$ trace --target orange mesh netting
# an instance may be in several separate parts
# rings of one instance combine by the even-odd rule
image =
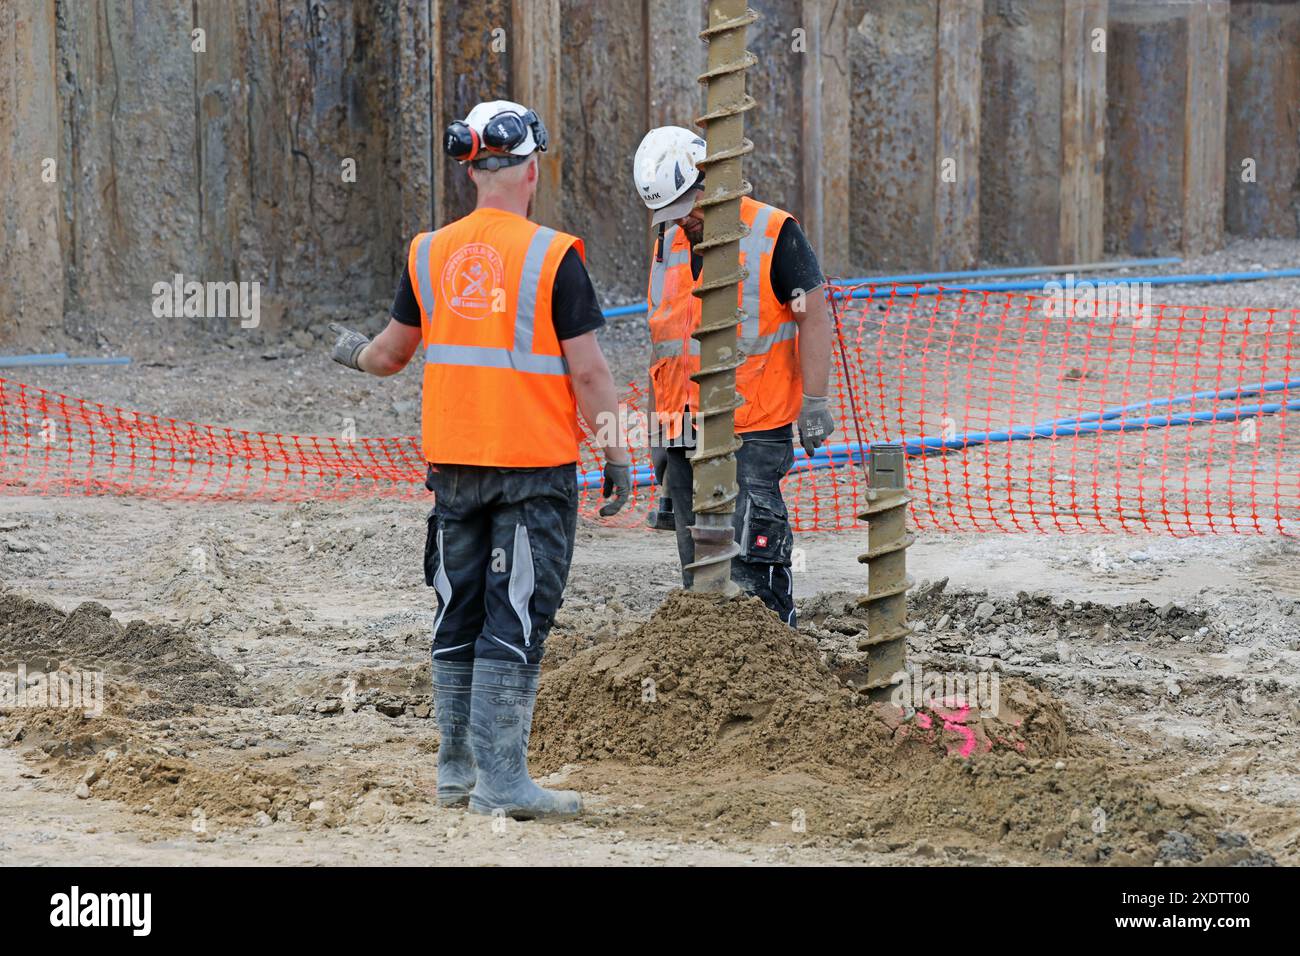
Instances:
[[[878,442],[902,442],[908,454],[913,523],[920,529],[1067,532],[1294,533],[1300,525],[1300,434],[1292,414],[1300,408],[1300,370],[1292,369],[1298,310],[1201,308],[1108,301],[1059,301],[1039,295],[950,291],[944,296],[900,295],[897,289],[837,289],[833,303],[838,333],[832,371],[832,397],[839,423],[830,443],[810,459],[800,450],[784,486],[796,531],[856,528],[866,489],[862,450]],[[202,425],[111,407],[0,378],[0,485],[9,494],[129,494],[176,500],[288,500],[375,497],[425,499],[424,466],[417,437],[357,438],[281,435]],[[629,509],[608,523],[639,525],[655,495],[646,448],[633,447],[639,486]],[[588,441],[579,464],[585,515],[600,504],[598,456]],[[643,393],[631,386],[623,395],[631,421],[644,412]]]

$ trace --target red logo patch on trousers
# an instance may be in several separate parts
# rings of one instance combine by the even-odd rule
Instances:
[[[755,545],[760,548],[765,548],[768,544],[768,538],[764,535],[757,535],[755,539]]]

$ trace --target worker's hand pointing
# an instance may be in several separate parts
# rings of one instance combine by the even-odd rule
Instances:
[[[607,459],[604,470],[603,495],[608,501],[598,510],[601,517],[609,517],[618,513],[625,506],[631,491],[631,468],[630,461],[621,464]]]
[[[337,362],[353,369],[362,370],[359,364],[359,358],[362,351],[371,341],[361,333],[348,329],[335,323],[331,323],[329,328],[339,336],[332,350],[331,357]]]
[[[823,444],[836,427],[828,406],[828,398],[804,395],[798,421],[801,444],[808,455],[812,456],[818,447]]]

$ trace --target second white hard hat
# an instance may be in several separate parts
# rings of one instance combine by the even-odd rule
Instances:
[[[698,134],[682,127],[668,126],[649,130],[639,145],[634,158],[634,182],[643,201],[654,213],[652,224],[683,218],[693,208],[696,198],[694,190],[699,177],[698,165],[706,156],[706,141]]]

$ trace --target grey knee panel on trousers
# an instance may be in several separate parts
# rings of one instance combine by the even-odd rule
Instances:
[[[793,464],[793,443],[791,438],[745,439],[737,455],[737,481],[739,493],[734,519],[735,533],[740,552],[732,563],[732,580],[746,592],[758,597],[791,627],[796,624],[791,567],[793,547],[793,535],[780,483]],[[682,565],[683,587],[691,587],[691,576],[684,567],[693,561],[694,545],[689,529],[695,519],[692,507],[692,476],[689,458],[690,449],[669,448],[665,480],[666,489],[673,501],[679,559]]]
[[[428,481],[436,496],[426,544],[425,575],[439,598],[432,653],[435,659],[467,661],[481,657],[535,664],[541,659],[545,639],[561,602],[571,562],[577,515],[576,469],[572,464],[547,468],[512,469],[444,464],[431,474]]]

